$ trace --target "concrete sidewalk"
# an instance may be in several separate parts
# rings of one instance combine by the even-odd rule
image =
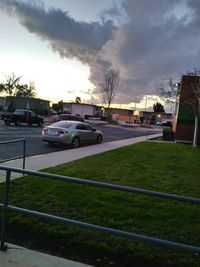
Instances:
[[[0,251],[0,267],[93,267],[88,265],[87,265],[72,261],[61,258],[35,251],[24,248],[25,247],[16,246],[12,244],[7,244],[8,248],[6,252],[4,252]]]
[[[29,170],[33,170],[38,171],[47,168],[56,166],[65,163],[83,158],[89,156],[97,154],[116,149],[122,147],[148,140],[146,135],[141,137],[139,137],[121,140],[115,141],[94,145],[86,146],[75,149],[69,149],[57,152],[56,152],[28,157],[26,159],[25,168]],[[18,168],[22,168],[22,159],[15,160],[9,161],[2,164],[1,165],[14,167]],[[5,171],[0,171],[0,183],[5,182]],[[23,176],[20,174],[16,173],[12,173],[11,180]],[[161,136],[163,134],[159,133],[158,134],[148,135],[148,138],[153,138]]]
[[[75,149],[70,149],[62,151],[52,153],[29,157],[26,158],[26,169],[38,171],[45,168],[57,166],[57,165],[76,160],[89,156],[116,149],[122,147],[148,140],[146,136],[142,136],[144,137],[140,137],[111,142],[103,143],[101,144],[82,147]],[[9,249],[5,252],[0,251],[0,267],[15,267],[13,266],[22,267],[85,267],[90,266],[75,262],[74,262],[61,258],[38,252],[17,246],[10,244],[8,244]],[[6,162],[1,165],[22,168],[22,159]],[[5,182],[5,171],[0,171],[0,183]],[[11,179],[15,179],[20,177],[23,175],[16,173],[12,173]],[[148,138],[153,138],[158,137],[162,135],[162,133],[157,133],[159,134],[149,135]]]

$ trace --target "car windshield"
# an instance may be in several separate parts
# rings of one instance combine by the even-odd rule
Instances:
[[[74,124],[64,121],[58,121],[60,122],[56,122],[50,125],[52,127],[58,127],[65,128],[69,128]]]
[[[14,113],[15,114],[19,115],[23,115],[25,111],[26,110],[16,109]]]
[[[63,120],[67,120],[69,117],[69,115],[61,114],[60,116],[59,114],[59,119]]]
[[[81,117],[79,116],[70,115],[64,114],[60,114],[59,116],[59,120],[69,120],[78,121],[82,121]]]

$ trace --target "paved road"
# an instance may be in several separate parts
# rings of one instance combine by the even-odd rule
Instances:
[[[62,150],[67,149],[66,146],[51,146],[46,143],[42,141],[42,136],[41,134],[42,128],[35,126],[30,127],[25,125],[16,127],[17,126],[7,126],[0,120],[0,142],[8,140],[11,140],[23,138],[26,139],[26,156],[29,156],[48,153]],[[106,142],[119,140],[148,135],[151,134],[158,133],[159,129],[135,128],[124,127],[111,125],[106,125],[102,126],[92,126],[102,131],[104,135],[103,138],[103,142]],[[10,144],[0,144],[0,161],[13,157],[17,156],[22,155],[23,151],[22,141],[18,143]]]

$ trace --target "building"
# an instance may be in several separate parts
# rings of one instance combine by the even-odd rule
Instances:
[[[63,102],[63,111],[64,113],[68,113],[74,115],[79,115],[83,117],[84,118],[88,116],[102,117],[106,118],[107,112],[107,108],[103,108],[102,106],[97,106],[97,105],[81,103],[67,102]],[[135,117],[133,115],[133,110],[129,109],[114,108],[110,108],[110,112],[111,116],[114,121],[124,121],[128,120],[130,121],[134,121]]]
[[[98,106],[91,104],[80,103],[68,102],[63,102],[63,111],[64,113],[68,113],[74,115],[79,115],[84,118],[86,116],[92,116],[101,117],[102,109],[100,106]]]
[[[194,131],[194,125],[195,121],[194,112],[192,106],[189,104],[190,100],[194,100],[194,92],[192,89],[195,83],[195,79],[199,79],[200,81],[200,76],[190,75],[183,75],[178,87],[177,98],[176,113],[174,119],[173,125],[173,129],[175,137],[175,141],[179,142],[187,142],[191,143],[193,141]]]
[[[159,112],[149,111],[141,111],[140,110],[139,115],[141,122],[149,124],[151,123],[162,122],[169,122],[167,121],[171,122],[172,118],[172,113]]]
[[[10,96],[6,96],[5,98],[4,96],[4,101],[3,110],[13,111],[16,109],[28,109],[33,110],[38,113],[44,113],[44,114],[48,112],[50,108],[50,101],[41,99],[39,98],[34,98],[20,97]]]
[[[133,116],[133,112],[135,112],[131,109],[114,108],[110,108],[110,114],[113,121],[130,121],[134,122],[135,117]],[[104,110],[105,116],[107,113],[107,108],[105,108]]]
[[[5,99],[7,98],[3,97],[0,97],[0,111],[4,110],[5,106],[5,101],[6,103]]]

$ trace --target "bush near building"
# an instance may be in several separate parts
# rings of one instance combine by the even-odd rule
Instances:
[[[171,128],[163,128],[163,140],[168,141],[174,141],[174,133]]]

